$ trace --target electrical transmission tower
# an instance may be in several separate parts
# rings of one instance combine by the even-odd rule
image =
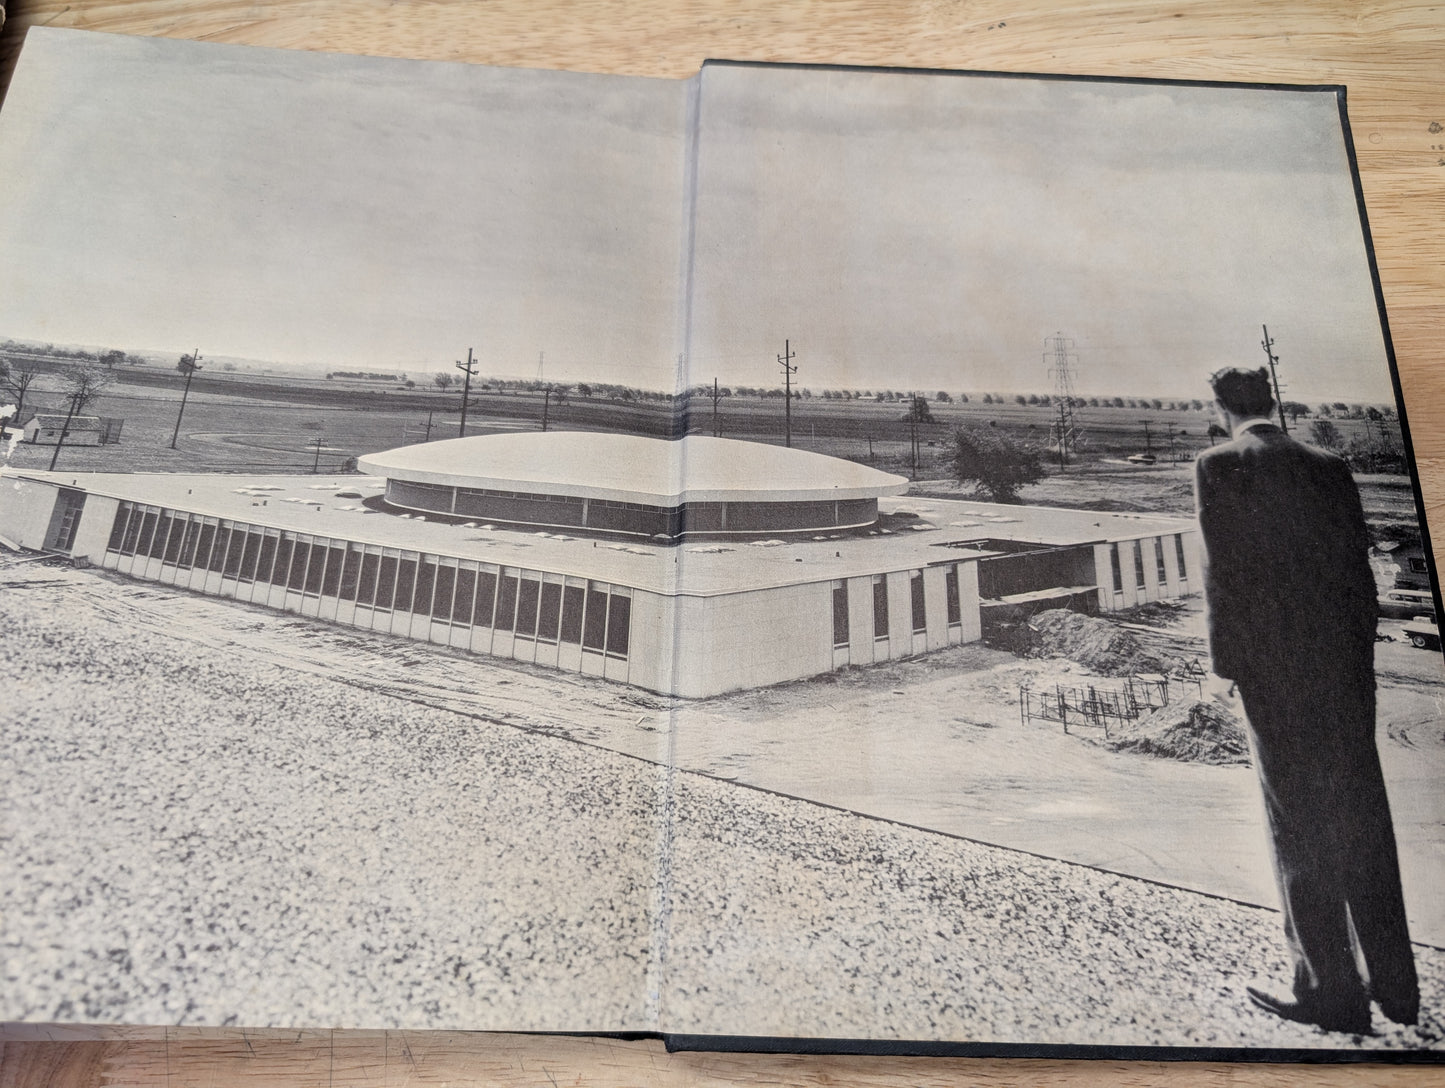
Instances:
[[[1074,414],[1074,379],[1079,365],[1073,339],[1064,337],[1061,333],[1045,339],[1044,361],[1055,384],[1054,400],[1057,416],[1053,424],[1058,445],[1059,465],[1066,466],[1070,449],[1076,451],[1079,433]]]

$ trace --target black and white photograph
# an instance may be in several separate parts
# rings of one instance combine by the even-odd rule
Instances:
[[[686,81],[348,56],[30,28],[0,118],[0,1023],[662,1033],[679,1045],[967,1045],[986,1053],[1394,1054],[1431,1061],[1445,1044],[1445,683],[1433,563],[1341,88],[1099,79],[716,61]]]

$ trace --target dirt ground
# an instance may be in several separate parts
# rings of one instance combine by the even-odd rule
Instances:
[[[3,566],[4,606],[63,610],[78,601],[115,622],[173,638],[180,654],[190,642],[221,647],[254,661],[331,678],[362,689],[652,760],[736,783],[928,829],[1265,905],[1275,903],[1256,785],[1246,765],[1205,766],[1110,750],[1087,730],[1064,733],[1057,724],[1020,718],[1019,685],[1114,684],[1065,659],[1025,659],[977,643],[889,664],[700,701],[669,699],[608,683],[345,628],[46,561]],[[1445,692],[1445,661],[1399,640],[1379,643],[1380,747],[1396,817],[1412,928],[1417,939],[1445,944],[1445,796],[1439,788],[1445,768],[1441,697]],[[1201,609],[1193,601],[1164,626],[1132,625],[1140,641],[1174,657],[1204,655]]]

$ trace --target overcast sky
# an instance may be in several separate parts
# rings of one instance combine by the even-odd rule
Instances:
[[[789,338],[803,385],[970,390],[1048,390],[1043,338],[1060,333],[1077,341],[1080,392],[1200,395],[1203,376],[1222,365],[1264,365],[1261,324],[1269,324],[1289,397],[1390,400],[1387,364],[1334,94],[1027,79],[723,66],[706,68],[702,77],[691,361],[694,375],[760,385],[778,380],[777,356]]]
[[[1050,389],[1043,339],[1058,332],[1076,341],[1081,393],[1201,395],[1206,372],[1224,364],[1261,365],[1260,324],[1269,323],[1289,398],[1388,401],[1391,391],[1335,99],[1332,94],[875,72],[709,67],[701,78],[690,280],[687,273],[688,83],[312,54],[33,29],[0,120],[0,335],[295,363],[430,372],[477,348],[482,374],[533,376],[544,352],[547,377],[669,387],[684,353],[688,381],[760,386],[780,381],[776,356],[790,339],[802,386],[1009,392]]]
[[[483,373],[532,376],[544,351],[549,378],[625,372],[634,383],[670,388],[676,369],[686,83],[366,58],[32,29],[0,120],[0,335],[236,356],[364,369],[433,370],[477,350]]]

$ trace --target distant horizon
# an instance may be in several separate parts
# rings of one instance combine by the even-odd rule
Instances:
[[[355,374],[390,374],[401,380],[414,380],[419,387],[433,388],[431,378],[440,368],[406,369],[378,364],[352,364],[335,368],[317,363],[291,362],[224,355],[209,356],[202,350],[203,373],[207,361],[235,364],[238,370],[265,373],[274,370],[297,377],[320,377],[343,370]],[[823,392],[916,394],[934,405],[936,393],[942,391],[955,398],[962,393],[972,398],[987,395],[1010,400],[1019,395],[1055,396],[1055,390],[1044,386],[898,389],[888,385],[814,386],[795,381],[795,391],[807,390],[810,397],[820,399]],[[0,331],[0,340],[34,346],[49,344],[57,351],[101,352],[120,349],[128,354],[153,359],[156,366],[164,366],[163,359],[173,353],[178,361],[183,352],[78,342],[63,343],[37,338],[16,336]],[[1207,408],[1211,402],[1206,386],[1201,392],[1145,393],[1121,390],[1074,392],[1074,397],[1086,400],[1119,397],[1136,400],[1175,402],[1199,400]],[[543,377],[543,383],[574,388],[580,384],[613,386],[660,394],[676,393],[699,387],[701,383],[670,389],[593,376],[564,380]],[[1367,401],[1324,394],[1304,398],[1285,395],[1283,401],[1305,403],[1313,413],[1320,405],[1342,403],[1399,410],[1400,405],[1393,397],[1387,401]],[[492,381],[528,383],[539,381],[534,375],[478,373],[473,383]],[[782,397],[782,386],[758,386],[745,383],[720,383],[720,387],[732,390],[739,388],[775,390],[778,397]],[[460,371],[456,371],[455,383],[446,392],[458,392],[462,380]]]
[[[1052,391],[1044,340],[1062,334],[1078,354],[1077,395],[1194,396],[1216,368],[1261,364],[1261,325],[1270,327],[1288,400],[1388,403],[1395,395],[1337,96],[1331,90],[1102,82],[889,70],[727,65],[675,80],[359,57],[32,28],[0,115],[0,323],[46,342],[150,344],[142,350],[260,361],[278,369],[440,372],[474,348],[481,375],[616,384],[662,392],[718,379],[730,386],[773,387],[786,342],[804,387],[855,390],[888,383],[918,390]]]

